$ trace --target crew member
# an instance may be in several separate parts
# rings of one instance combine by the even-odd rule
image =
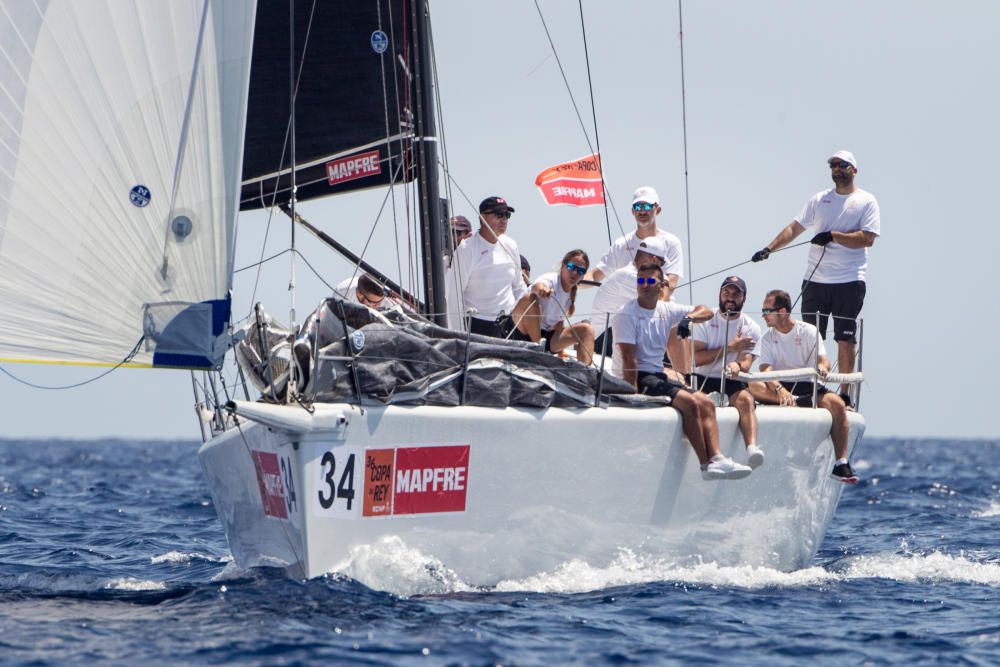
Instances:
[[[739,372],[749,372],[755,358],[755,348],[761,337],[761,330],[758,324],[742,312],[747,293],[746,283],[739,276],[729,276],[722,282],[719,295],[719,306],[708,321],[695,327],[693,337],[696,388],[706,394],[725,391],[731,405],[738,410],[740,428],[746,448],[748,465],[755,469],[764,463],[764,452],[756,445],[757,429],[757,419],[754,399],[745,383],[734,378]],[[722,381],[723,373],[726,377],[724,388]]]
[[[821,379],[825,379],[830,367],[823,340],[814,325],[793,319],[791,315],[791,297],[784,290],[773,290],[767,294],[762,307],[762,313],[768,328],[759,341],[759,371],[813,368],[815,363]],[[810,381],[787,382],[772,380],[750,383],[750,390],[759,402],[789,406],[812,407],[814,384],[817,395],[817,407],[828,410],[833,418],[830,433],[836,459],[832,472],[833,478],[845,483],[856,484],[859,480],[847,458],[849,426],[844,401],[835,393],[828,390],[823,384]]]
[[[764,248],[753,255],[753,262],[763,261],[773,252],[789,244],[809,227],[814,233],[802,287],[801,313],[805,321],[817,326],[821,336],[825,339],[828,315],[834,316],[834,338],[838,346],[838,369],[842,374],[854,371],[857,320],[866,294],[866,274],[869,250],[880,233],[880,216],[878,203],[872,194],[857,187],[854,182],[859,166],[852,152],[841,150],[828,157],[828,163],[835,187],[818,193],[808,200],[799,216],[788,225]],[[850,402],[847,385],[841,385],[841,396]]]
[[[615,344],[621,351],[624,367],[622,377],[640,392],[649,395],[670,397],[672,406],[681,413],[683,429],[699,460],[702,477],[706,480],[739,479],[751,474],[751,468],[722,455],[719,449],[718,428],[714,405],[709,398],[669,379],[663,371],[662,359],[670,338],[690,336],[691,322],[701,322],[711,318],[712,311],[704,306],[689,306],[662,300],[661,295],[666,288],[663,269],[655,264],[644,264],[638,268],[637,283],[637,298],[624,306],[613,321]]]

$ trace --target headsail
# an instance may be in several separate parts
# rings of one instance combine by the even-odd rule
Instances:
[[[215,367],[221,362],[230,307],[229,297],[255,8],[253,2],[217,0],[126,1],[122,0],[0,0],[0,321],[0,360],[63,363],[119,364],[142,339],[133,365]]]
[[[413,23],[408,3],[398,0],[370,0],[363,2],[295,2],[295,26],[298,90],[296,97],[296,163],[297,199],[301,201],[333,194],[412,180],[415,172],[411,149],[414,133],[412,62]],[[241,208],[245,210],[279,205],[289,200],[290,175],[288,138],[289,82],[289,6],[283,2],[266,2],[258,7],[247,122]]]

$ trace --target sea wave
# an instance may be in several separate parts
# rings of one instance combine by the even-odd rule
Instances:
[[[971,513],[973,518],[987,518],[1000,516],[1000,501],[995,500],[990,502],[989,506],[983,510]]]
[[[111,580],[104,585],[105,589],[109,590],[133,592],[152,591],[166,590],[166,583],[162,581],[142,580],[131,577],[124,577]]]
[[[232,561],[232,555],[227,555],[222,557],[218,557],[196,552],[187,553],[176,551],[171,551],[161,555],[151,557],[151,564],[155,565],[166,563],[176,564],[189,563],[193,561],[199,561],[222,564]]]

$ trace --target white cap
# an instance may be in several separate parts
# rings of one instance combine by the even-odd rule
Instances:
[[[855,156],[849,151],[843,150],[839,150],[828,158],[828,162],[838,159],[848,163],[855,169],[857,169],[857,162]]]
[[[655,204],[659,204],[658,196],[654,188],[647,186],[643,186],[634,191],[632,203],[633,204],[640,202]]]
[[[658,257],[662,259],[666,259],[666,244],[662,239],[656,236],[652,236],[641,240],[637,248],[637,252],[641,251],[654,256]]]

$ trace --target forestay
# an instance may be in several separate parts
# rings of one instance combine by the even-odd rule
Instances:
[[[230,311],[229,297],[255,9],[253,1],[187,0],[156,2],[116,0],[0,0],[0,313],[0,360],[118,364],[142,341],[131,365],[214,367],[221,363]]]

